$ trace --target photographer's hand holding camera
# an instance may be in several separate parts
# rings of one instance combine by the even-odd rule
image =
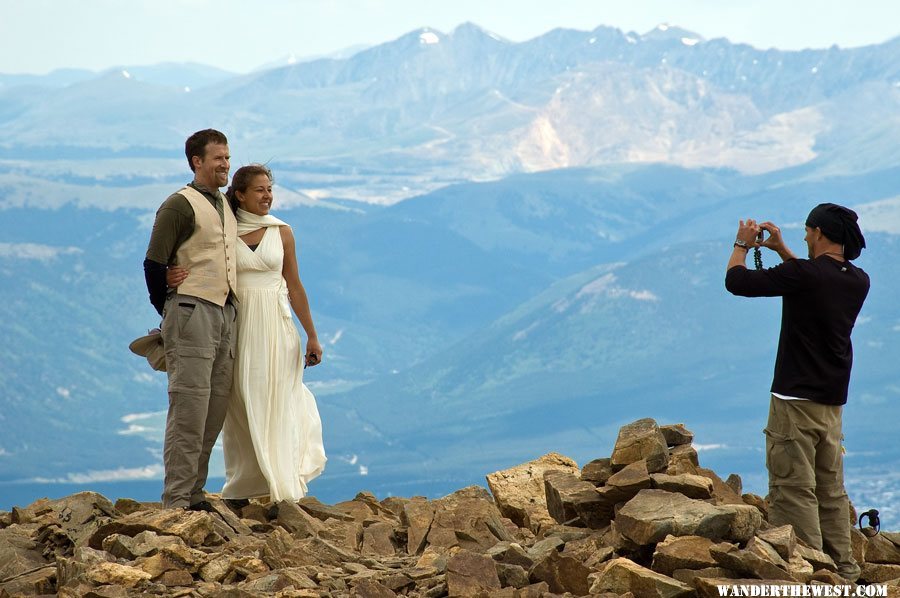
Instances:
[[[786,247],[779,227],[770,222],[740,221],[724,284],[729,292],[743,297],[782,296],[782,319],[773,380],[766,436],[766,463],[769,474],[769,523],[777,525],[791,524],[799,538],[833,558],[841,575],[850,581],[858,579],[860,568],[851,555],[849,501],[843,484],[842,437],[842,409],[847,400],[852,360],[851,331],[869,290],[869,276],[851,263],[866,245],[853,210],[828,202],[813,209],[806,220],[805,235],[809,259],[800,259]],[[763,270],[760,256],[756,256],[757,270],[745,268],[746,254],[761,247],[773,250],[781,257],[783,263]]]
[[[734,246],[734,250],[728,264],[728,268],[744,265],[746,257],[751,248],[764,247],[776,252],[783,261],[797,258],[784,243],[780,228],[771,222],[758,223],[752,219],[738,221],[739,225]]]

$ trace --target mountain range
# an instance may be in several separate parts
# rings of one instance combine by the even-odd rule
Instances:
[[[870,246],[858,263],[872,274],[873,288],[854,336],[857,355],[851,407],[847,409],[848,482],[859,503],[883,507],[887,522],[900,520],[892,429],[883,423],[897,420],[897,309],[891,285],[898,273],[891,258],[900,230],[900,170],[893,159],[900,147],[900,38],[873,47],[798,51],[759,50],[665,26],[641,36],[604,27],[588,32],[557,29],[529,42],[511,43],[468,23],[447,34],[425,28],[344,58],[322,59],[237,75],[197,65],[127,66],[103,73],[59,72],[42,77],[0,75],[0,337],[8,340],[0,349],[0,508],[5,489],[48,482],[86,483],[158,477],[165,379],[127,351],[127,341],[159,322],[146,297],[140,266],[156,206],[190,176],[180,152],[186,134],[211,125],[228,133],[234,165],[267,160],[276,175],[276,213],[298,232],[301,271],[326,348],[326,362],[306,374],[323,414],[330,465],[313,490],[331,501],[366,487],[380,493],[436,494],[481,480],[483,474],[555,450],[579,459],[610,451],[617,427],[640,417],[682,421],[711,441],[700,457],[717,469],[738,471],[756,492],[764,489],[761,434],[778,323],[778,302],[737,300],[723,290],[724,269],[737,221],[748,216],[783,223],[789,243],[802,254],[802,220],[815,202],[836,201],[859,209]]]

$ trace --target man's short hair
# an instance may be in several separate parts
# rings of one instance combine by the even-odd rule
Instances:
[[[186,140],[185,147],[185,152],[191,171],[194,172],[195,170],[192,160],[193,155],[203,158],[205,157],[206,146],[211,143],[216,144],[227,145],[228,143],[226,136],[218,130],[212,129],[205,129],[194,133]]]

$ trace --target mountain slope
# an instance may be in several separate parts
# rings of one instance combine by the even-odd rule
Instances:
[[[512,173],[626,162],[658,162],[693,167],[727,167],[750,173],[771,172],[820,158],[864,168],[873,158],[880,169],[897,150],[899,39],[866,48],[795,51],[761,50],[720,40],[705,41],[690,32],[669,28],[641,36],[601,26],[593,31],[556,30],[524,43],[511,43],[468,23],[447,34],[424,28],[342,59],[324,59],[233,77],[189,65],[161,65],[112,71],[45,93],[42,87],[0,86],[0,157],[38,159],[47,173],[65,172],[67,165],[54,161],[64,148],[67,157],[149,158],[153,171],[173,175],[185,134],[206,125],[227,131],[237,163],[269,160],[298,168],[290,183],[322,196],[343,197],[388,203],[456,181],[502,177]],[[115,168],[144,177],[147,163],[124,159]],[[210,86],[180,85],[193,73]]]

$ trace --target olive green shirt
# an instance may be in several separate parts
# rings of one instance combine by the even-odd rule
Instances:
[[[195,218],[194,211],[189,202],[184,196],[177,192],[167,197],[157,212],[145,258],[164,265],[173,265],[177,249],[193,234],[195,227]],[[224,224],[224,211],[227,201],[223,194],[217,190],[211,190],[192,181],[189,186],[203,194],[217,210]]]

